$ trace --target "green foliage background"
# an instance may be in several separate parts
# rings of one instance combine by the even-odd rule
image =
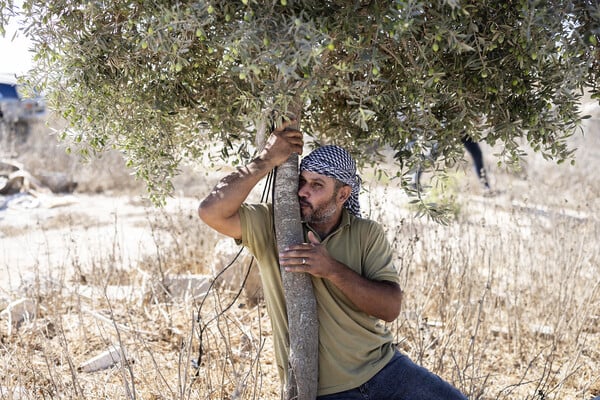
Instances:
[[[579,124],[578,104],[585,88],[598,95],[600,20],[600,7],[595,0],[551,1],[401,1],[293,0],[183,1],[119,0],[93,1],[59,0],[25,1],[18,13],[26,17],[25,34],[34,42],[36,67],[26,78],[46,93],[50,106],[65,116],[71,126],[62,136],[73,141],[84,155],[110,147],[121,149],[138,176],[146,181],[152,197],[159,202],[172,190],[170,182],[183,161],[240,154],[242,160],[253,156],[257,125],[284,115],[298,98],[302,101],[301,128],[321,142],[334,142],[349,147],[364,162],[376,160],[379,149],[392,149],[402,171],[424,160],[422,155],[435,146],[448,166],[463,154],[460,139],[465,133],[490,144],[503,143],[505,160],[517,159],[522,138],[549,158],[561,161],[572,157],[566,141]],[[0,0],[1,24],[16,11],[12,0]]]

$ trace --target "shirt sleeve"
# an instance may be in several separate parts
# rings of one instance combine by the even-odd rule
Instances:
[[[365,276],[370,279],[378,281],[390,281],[395,283],[399,283],[398,271],[393,261],[393,252],[385,233],[381,225],[371,221],[365,240],[366,243],[363,255],[364,259],[363,261]]]
[[[240,208],[239,212],[242,231],[242,239],[237,241],[249,250],[254,256],[258,250],[267,248],[272,245],[273,235],[273,228],[271,207],[267,203],[251,204],[244,203]]]

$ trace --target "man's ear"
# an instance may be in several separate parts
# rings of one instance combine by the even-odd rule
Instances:
[[[352,192],[352,190],[351,186],[347,185],[345,185],[341,187],[338,192],[338,198],[341,202],[343,204],[350,196]]]

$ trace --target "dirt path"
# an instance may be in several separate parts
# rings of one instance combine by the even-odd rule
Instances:
[[[30,282],[37,277],[69,279],[77,265],[86,268],[107,260],[125,267],[135,267],[142,258],[156,251],[156,226],[152,225],[153,214],[161,212],[136,197],[79,194],[66,196],[50,195],[33,196],[24,194],[2,197],[5,206],[0,205],[0,290],[15,290],[24,282]],[[197,200],[184,198],[170,201],[164,209],[170,213],[190,212],[196,208]]]

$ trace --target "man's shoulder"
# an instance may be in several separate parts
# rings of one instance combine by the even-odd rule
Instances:
[[[364,229],[382,229],[382,225],[377,221],[368,218],[358,217],[351,215],[349,215],[349,221],[350,225],[354,227],[358,227]]]
[[[273,214],[272,205],[269,203],[244,203],[240,206],[239,213],[240,219],[242,223],[242,226],[246,226],[247,228],[256,227],[263,223],[268,223],[272,220]]]
[[[377,221],[367,218],[357,217],[350,215],[349,224],[350,231],[353,231],[355,235],[359,235],[362,240],[369,238],[369,240],[376,240],[380,237],[385,237],[385,231],[381,223]]]
[[[263,213],[272,213],[272,204],[270,203],[243,203],[240,208],[240,211],[247,213],[254,214],[252,213],[258,214]]]

